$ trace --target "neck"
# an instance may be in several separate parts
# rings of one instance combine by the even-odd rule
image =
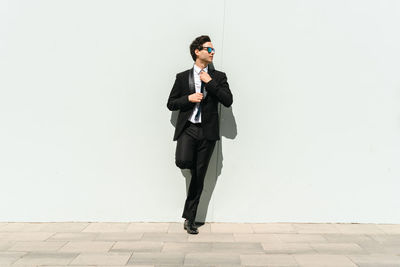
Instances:
[[[208,63],[200,60],[198,58],[195,62],[195,63],[199,68],[203,69],[207,67],[208,65]]]

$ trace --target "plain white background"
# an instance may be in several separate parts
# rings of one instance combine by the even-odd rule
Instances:
[[[180,221],[185,197],[186,179],[174,163],[175,144],[172,140],[174,129],[166,102],[177,72],[191,68],[193,62],[189,53],[189,45],[194,38],[203,34],[209,35],[216,50],[214,64],[216,69],[226,72],[235,101],[230,109],[221,108],[222,139],[217,145],[207,176],[205,196],[209,198],[202,210],[208,222],[347,222],[400,223],[400,180],[400,90],[400,37],[398,33],[400,22],[400,2],[394,0],[380,1],[343,0],[339,1],[243,1],[233,0],[205,2],[193,1],[8,1],[0,0],[0,221]]]

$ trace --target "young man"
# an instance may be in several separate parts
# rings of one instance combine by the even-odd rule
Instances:
[[[208,36],[203,35],[196,38],[190,46],[190,52],[192,57],[195,62],[191,69],[178,73],[174,84],[169,96],[167,104],[168,109],[172,111],[179,110],[179,113],[173,140],[177,142],[175,157],[175,162],[178,168],[191,170],[191,180],[184,207],[182,218],[186,219],[184,223],[184,228],[190,234],[197,234],[198,230],[195,224],[195,220],[197,209],[204,184],[204,180],[210,159],[215,146],[216,140],[220,140],[219,131],[219,125],[218,102],[227,107],[231,106],[233,99],[225,73],[216,70],[211,67],[215,50]]]

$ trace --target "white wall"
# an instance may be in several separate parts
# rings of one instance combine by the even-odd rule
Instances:
[[[166,103],[176,73],[192,67],[188,44],[198,35],[209,34],[216,49],[215,68],[226,72],[235,99],[231,109],[221,108],[221,132],[223,136],[212,157],[198,214],[198,220],[237,222],[349,222],[400,223],[399,205],[400,167],[400,90],[400,37],[398,33],[400,22],[400,1],[347,1],[243,1],[233,0],[205,2],[180,0],[168,1],[0,1],[0,221],[181,221],[188,176],[174,165],[175,144],[172,140],[174,130]]]

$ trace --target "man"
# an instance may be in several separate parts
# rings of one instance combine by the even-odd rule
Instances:
[[[230,107],[233,101],[233,97],[228,85],[226,74],[212,68],[212,62],[215,50],[208,36],[202,35],[195,39],[190,46],[190,52],[195,64],[191,69],[178,73],[174,84],[169,96],[167,104],[168,109],[172,111],[179,110],[173,141],[177,141],[175,160],[177,167],[191,170],[191,179],[182,217],[186,219],[184,223],[184,228],[190,234],[198,234],[198,230],[195,224],[195,219],[200,198],[203,188],[204,180],[210,159],[215,146],[216,140],[220,140],[219,131],[219,124],[218,103],[222,103],[225,107]]]

